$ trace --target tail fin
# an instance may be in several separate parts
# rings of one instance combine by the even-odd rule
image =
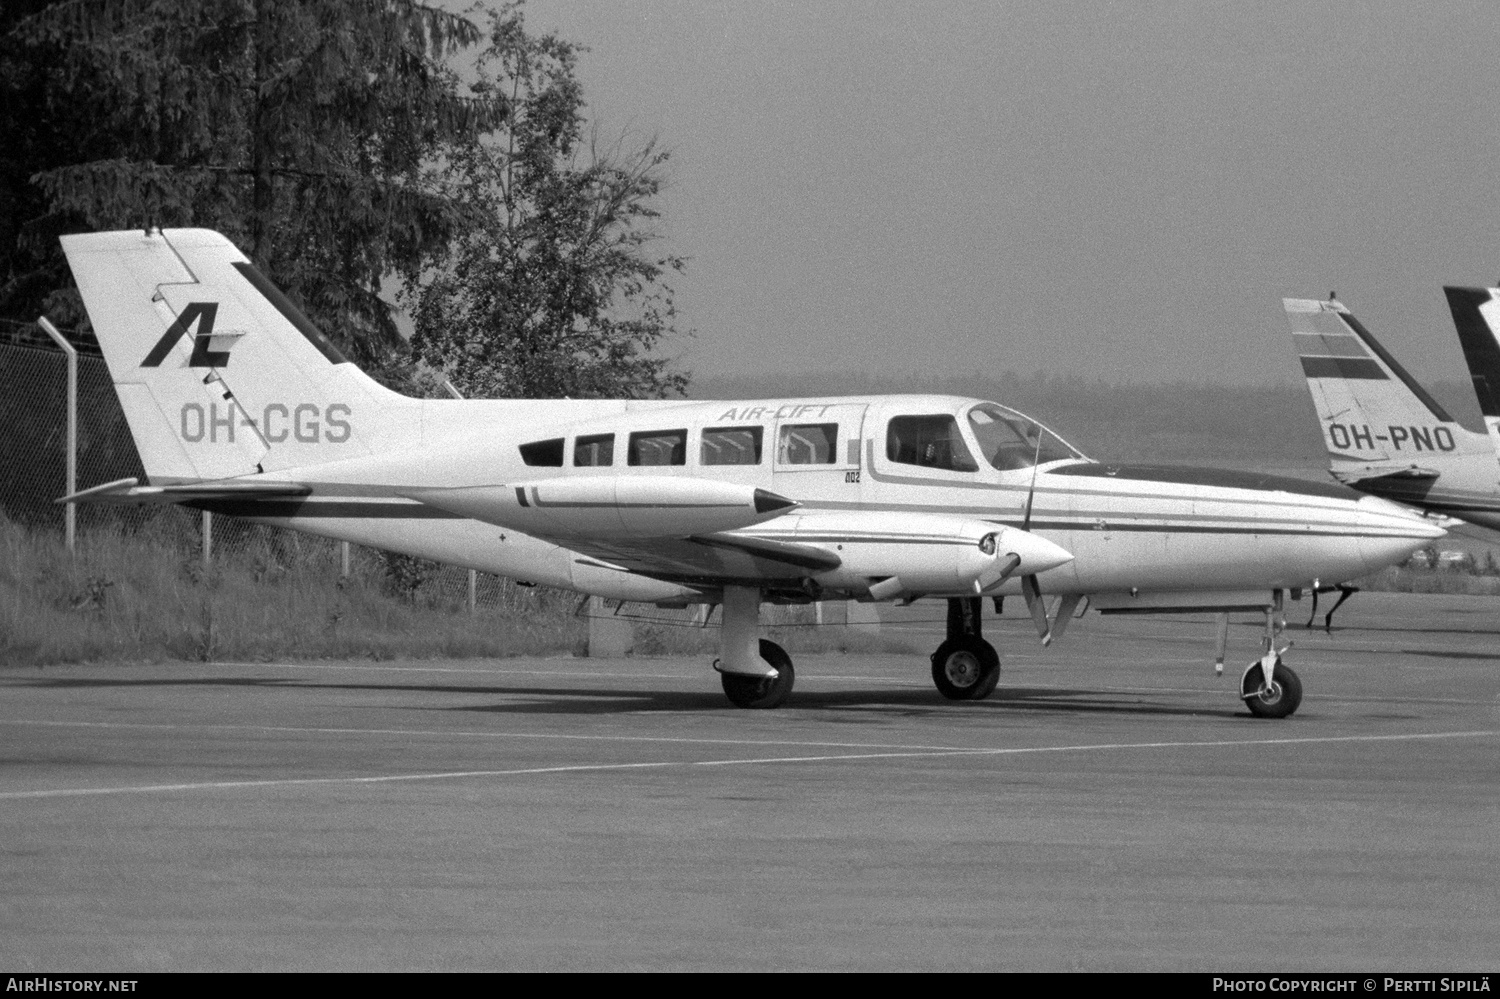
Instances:
[[[224,237],[208,230],[172,229],[63,236],[61,242],[96,333],[148,476],[156,483],[217,479],[368,455],[392,402],[402,400],[351,365],[298,309]]]
[[[1484,420],[1496,449],[1500,452],[1500,289],[1445,287],[1445,291]]]
[[[1490,451],[1480,436],[1464,429],[1416,382],[1338,300],[1283,299],[1293,338],[1319,416],[1334,478],[1351,483],[1382,476],[1434,477],[1455,459]]]

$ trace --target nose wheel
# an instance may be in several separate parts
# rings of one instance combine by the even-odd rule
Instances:
[[[978,700],[987,697],[997,686],[1000,674],[1000,661],[997,652],[987,641],[972,635],[963,635],[946,640],[932,656],[932,674],[935,685],[943,696],[952,700]]]
[[[1300,704],[1303,692],[1300,678],[1291,668],[1283,665],[1277,656],[1271,669],[1269,683],[1262,662],[1258,660],[1252,663],[1243,676],[1241,683],[1241,697],[1253,715],[1264,718],[1284,718],[1290,716]]]

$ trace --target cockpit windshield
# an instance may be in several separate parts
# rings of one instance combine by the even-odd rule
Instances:
[[[1084,456],[1039,423],[1017,412],[992,403],[982,403],[969,410],[967,417],[969,425],[979,444],[982,455],[994,468],[1002,470],[1022,469],[1062,459],[1083,459]]]

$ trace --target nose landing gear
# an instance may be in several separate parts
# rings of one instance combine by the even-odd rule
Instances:
[[[1265,718],[1285,718],[1295,712],[1300,704],[1303,691],[1300,679],[1294,671],[1282,664],[1281,655],[1291,644],[1277,648],[1278,639],[1285,626],[1282,614],[1282,591],[1278,589],[1274,593],[1273,603],[1266,607],[1266,631],[1263,641],[1263,656],[1251,663],[1242,676],[1240,695],[1253,716]]]
[[[1253,662],[1243,676],[1241,683],[1241,696],[1251,713],[1258,717],[1269,718],[1284,718],[1292,714],[1300,704],[1302,697],[1302,687],[1300,679],[1292,669],[1281,664],[1280,657],[1275,657],[1270,669],[1264,669],[1261,661]],[[1265,679],[1269,671],[1270,679]]]

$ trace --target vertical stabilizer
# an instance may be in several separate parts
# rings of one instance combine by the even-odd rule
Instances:
[[[1444,291],[1447,298],[1484,420],[1496,449],[1500,454],[1500,289],[1445,287]]]
[[[62,244],[104,354],[147,473],[154,482],[227,478],[369,455],[384,425],[400,419],[405,399],[381,387],[342,357],[313,324],[223,236],[207,230],[174,229],[63,236]]]
[[[1283,299],[1296,348],[1319,418],[1333,476],[1348,483],[1384,476],[1435,477],[1442,471],[1490,450],[1481,437],[1464,429],[1415,381],[1341,303],[1335,300]]]

